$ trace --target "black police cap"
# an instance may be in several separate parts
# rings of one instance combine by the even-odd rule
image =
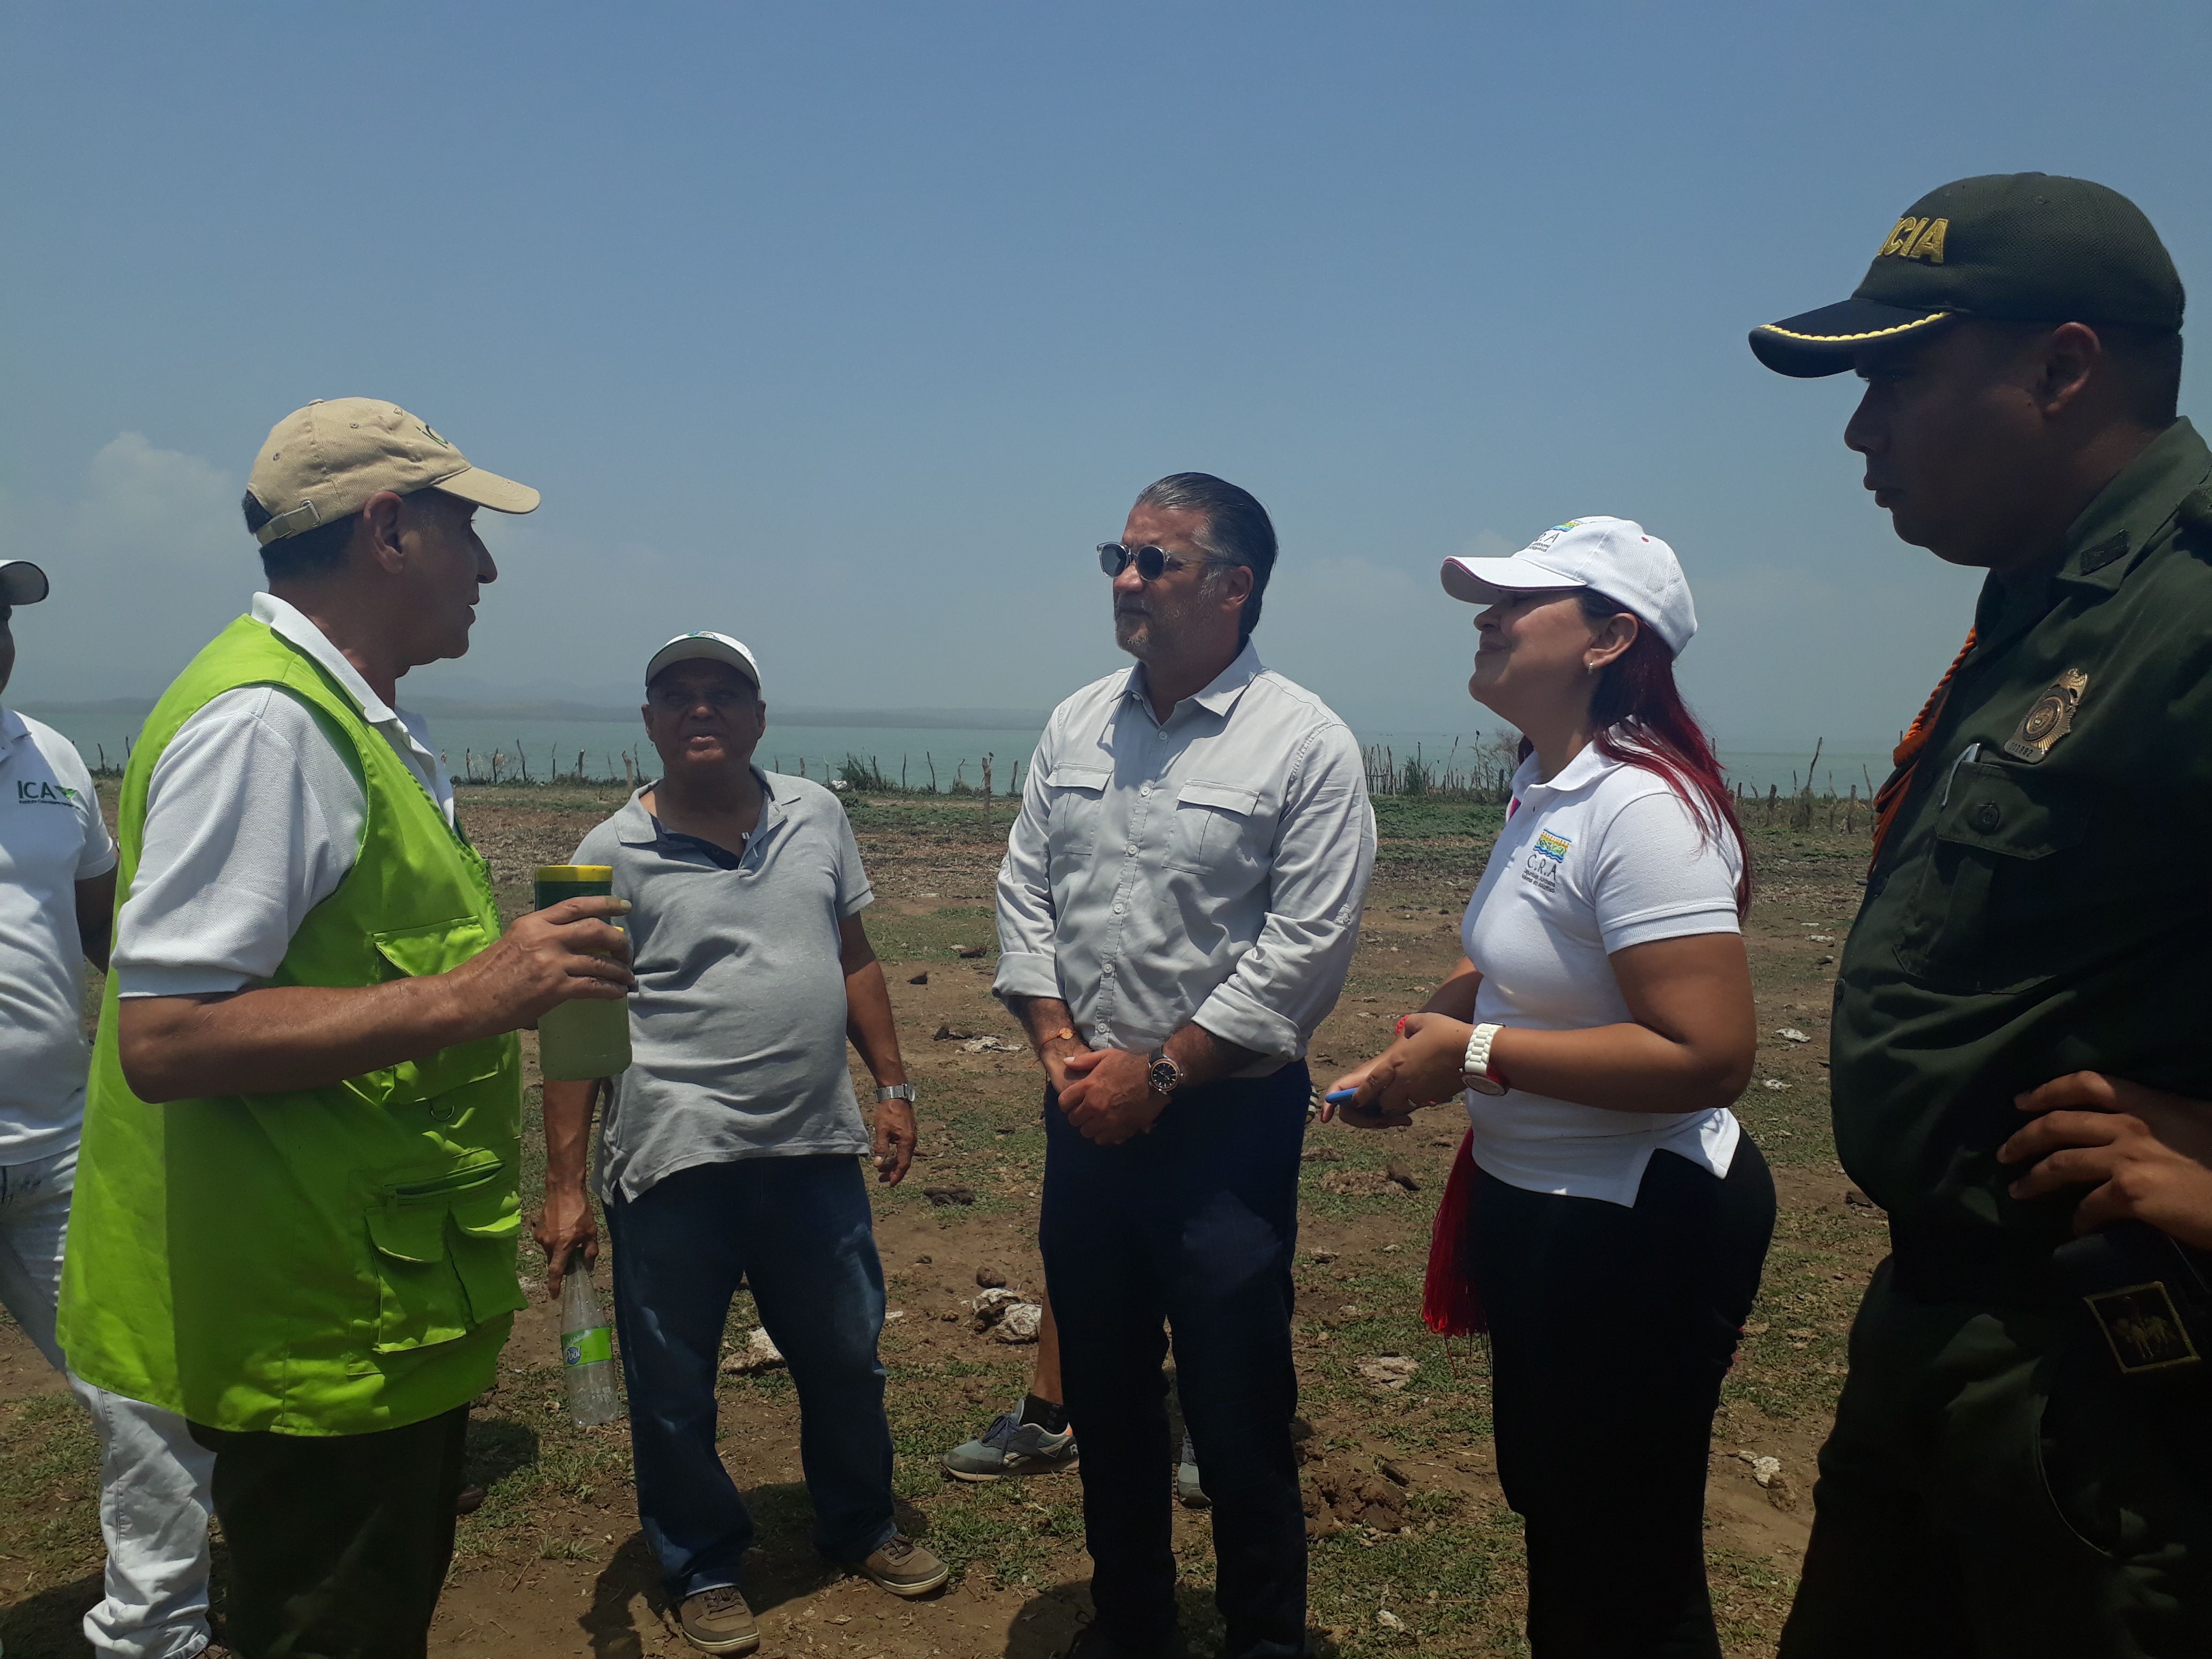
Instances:
[[[1930,331],[1960,315],[2021,320],[2128,325],[2179,331],[2185,297],[2172,261],[2148,219],[2131,201],[2107,186],[2073,178],[2028,173],[1972,177],[1941,186],[1917,201],[1887,234],[1865,277],[1850,299],[1750,331],[1750,348],[1765,365],[1785,375],[1810,379],[1849,370],[1859,348]]]

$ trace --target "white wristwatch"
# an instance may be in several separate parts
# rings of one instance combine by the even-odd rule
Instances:
[[[912,1104],[917,1097],[915,1087],[911,1084],[902,1084],[896,1085],[879,1085],[877,1092],[878,1103],[896,1098]]]
[[[1489,1062],[1492,1042],[1503,1027],[1497,1024],[1483,1024],[1474,1026],[1463,1060],[1463,1083],[1468,1089],[1489,1096],[1503,1096],[1510,1087],[1504,1074],[1493,1069]]]

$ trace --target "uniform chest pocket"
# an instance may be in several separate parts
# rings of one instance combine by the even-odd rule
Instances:
[[[1179,793],[1169,828],[1164,861],[1167,868],[1201,874],[1230,873],[1238,866],[1259,864],[1265,851],[1265,839],[1272,834],[1273,813],[1263,813],[1264,796],[1260,790],[1231,782],[1194,779],[1185,781]]]
[[[1096,844],[1103,808],[1103,793],[1112,774],[1108,768],[1060,764],[1053,768],[1045,779],[1048,854],[1053,870],[1088,858]]]
[[[2046,978],[2068,945],[2060,920],[2069,907],[2069,890],[2081,879],[2076,860],[2067,854],[2082,842],[2089,825],[2089,804],[2045,778],[2024,776],[2021,769],[1990,762],[1969,762],[1956,767],[1937,816],[1936,835],[1904,915],[1894,956],[1906,973],[1938,988],[1981,992],[2017,991]]]

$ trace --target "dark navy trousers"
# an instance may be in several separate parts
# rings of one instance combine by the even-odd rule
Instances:
[[[1224,1659],[1275,1659],[1304,1651],[1306,1545],[1297,1462],[1289,1429],[1297,1398],[1291,1340],[1297,1178],[1311,1080],[1302,1061],[1264,1079],[1226,1080],[1181,1092],[1147,1133],[1112,1147],[1085,1140],[1047,1093],[1048,1157],[1041,1242],[1060,1339],[1067,1410],[1078,1438],[1097,1623],[1119,1644],[1140,1654],[1165,1639],[1176,1622],[1170,1505],[1173,1462],[1163,1366],[1171,1333],[1178,1392],[1212,1503],[1218,1607],[1227,1626]]]
[[[740,1559],[753,1540],[753,1522],[717,1451],[715,1389],[726,1322],[739,1283],[750,1284],[764,1328],[784,1355],[799,1397],[801,1466],[815,1511],[815,1544],[831,1559],[851,1562],[866,1557],[892,1535],[892,1446],[884,1405],[885,1372],[877,1352],[886,1301],[865,1174],[854,1156],[762,1157],[690,1167],[665,1177],[635,1200],[605,1205],[612,1244],[616,1320],[629,1402],[641,1523],[675,1601],[738,1581]]]

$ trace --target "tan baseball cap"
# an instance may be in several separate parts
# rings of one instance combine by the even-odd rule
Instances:
[[[453,444],[419,418],[389,403],[359,397],[314,401],[277,422],[264,442],[250,474],[247,490],[273,517],[255,533],[263,546],[357,513],[372,495],[386,490],[406,495],[430,487],[496,511],[518,514],[533,512],[541,500],[539,491],[471,465]]]

